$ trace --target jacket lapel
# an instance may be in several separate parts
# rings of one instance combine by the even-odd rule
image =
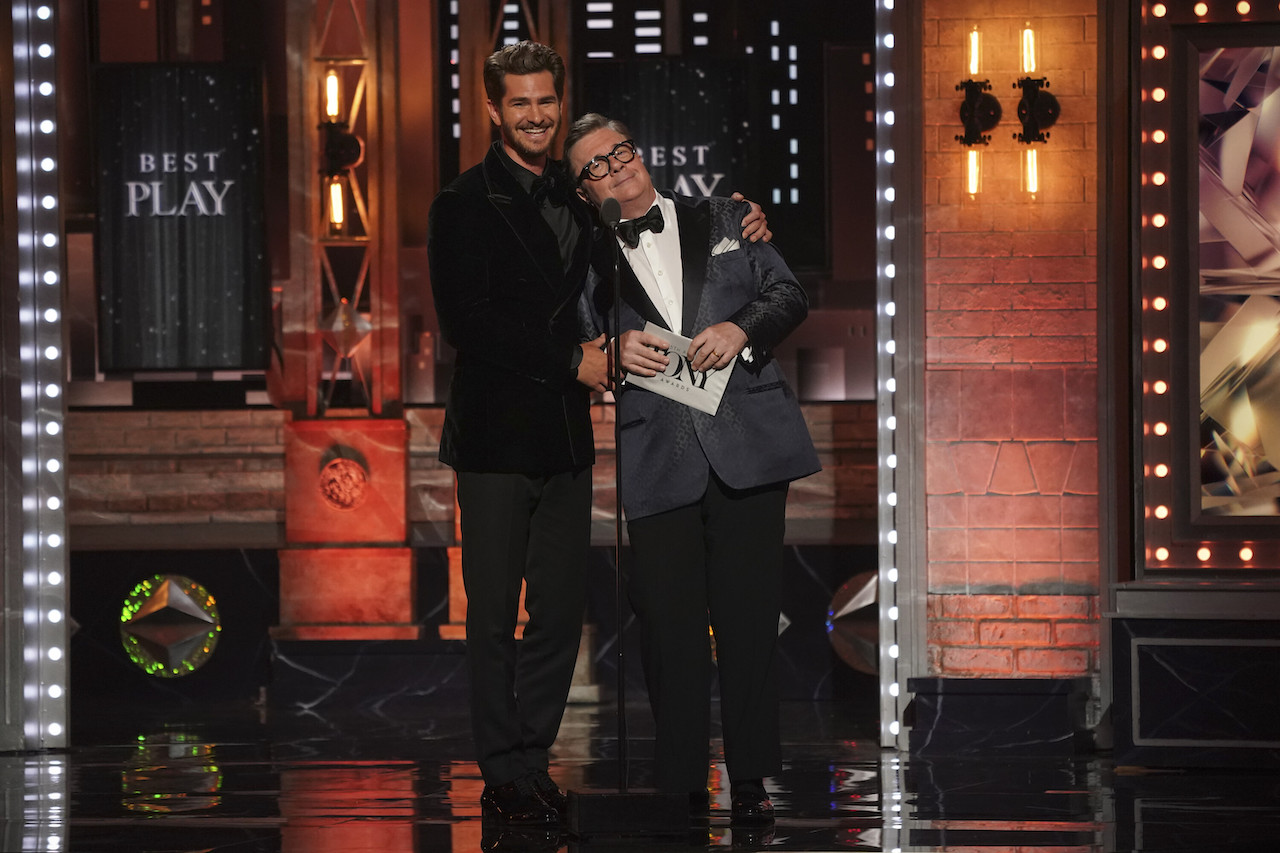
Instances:
[[[679,227],[683,278],[683,305],[680,334],[689,337],[689,331],[695,327],[705,285],[709,255],[708,248],[710,236],[710,206],[705,200],[689,202],[669,195],[674,200]]]
[[[496,151],[491,149],[483,161],[483,169],[489,200],[506,222],[513,235],[520,243],[540,273],[543,280],[554,292],[563,286],[565,276],[555,235],[546,223],[530,197],[502,163]]]

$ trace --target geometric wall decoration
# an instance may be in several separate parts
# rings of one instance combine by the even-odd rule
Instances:
[[[204,587],[188,578],[177,575],[156,575],[137,584],[124,602],[121,613],[120,636],[124,647],[131,660],[150,675],[166,678],[181,677],[195,671],[207,661],[215,649],[221,627],[215,600]]]

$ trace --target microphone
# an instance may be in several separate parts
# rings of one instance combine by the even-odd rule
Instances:
[[[600,215],[602,220],[608,227],[612,229],[616,228],[621,219],[621,212],[620,205],[616,198],[609,197],[604,199],[600,206]]]

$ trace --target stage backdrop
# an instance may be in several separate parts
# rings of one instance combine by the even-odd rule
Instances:
[[[793,270],[826,268],[826,187],[820,146],[807,157],[803,169],[792,170],[791,138],[803,137],[805,149],[820,144],[823,132],[821,108],[811,111],[804,125],[775,130],[769,122],[776,87],[767,84],[767,69],[757,56],[730,59],[649,58],[585,62],[580,110],[598,112],[622,121],[632,130],[656,186],[692,196],[727,196],[736,191],[764,206],[776,244]],[[803,203],[792,203],[791,188],[796,188]]]
[[[260,72],[256,69],[194,64],[103,65],[95,71],[94,82],[98,152],[98,208],[99,358],[102,371],[260,369],[266,367],[269,336],[269,302],[262,198],[263,110]]]
[[[602,61],[586,63],[583,110],[599,112],[624,122],[631,129],[656,187],[692,196],[726,196],[736,190],[749,194],[749,187],[754,186],[759,161],[754,108],[746,63],[734,60],[692,60],[644,59],[625,62]]]

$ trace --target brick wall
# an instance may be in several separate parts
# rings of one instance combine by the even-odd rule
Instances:
[[[281,542],[285,511],[284,442],[285,412],[269,409],[213,411],[71,411],[67,419],[68,479],[68,515],[73,547],[88,542],[94,547],[199,547],[207,545],[273,547]],[[874,542],[876,492],[874,403],[809,404],[804,410],[825,470],[794,485],[788,507],[789,534],[795,542]],[[437,461],[443,408],[414,408],[405,413],[410,431],[408,521],[438,525],[439,535],[450,538],[455,510],[453,472]],[[612,523],[614,471],[612,406],[598,406],[593,409],[599,460],[594,471],[596,520]],[[235,541],[248,527],[258,530],[251,543]]]
[[[926,323],[926,458],[929,656],[932,675],[959,677],[1068,676],[1097,672],[1099,567],[1097,501],[1096,216],[1097,0],[1062,0],[1035,9],[1039,68],[1062,107],[1047,144],[1038,145],[1043,190],[1033,199],[1019,188],[1022,145],[1011,138],[1017,131],[1018,34],[1027,17],[1027,3],[1013,0],[927,0],[924,22]],[[977,23],[983,36],[983,62],[977,79],[989,79],[1004,114],[982,151],[984,185],[973,199],[964,190],[956,84],[966,77],[966,33]]]

